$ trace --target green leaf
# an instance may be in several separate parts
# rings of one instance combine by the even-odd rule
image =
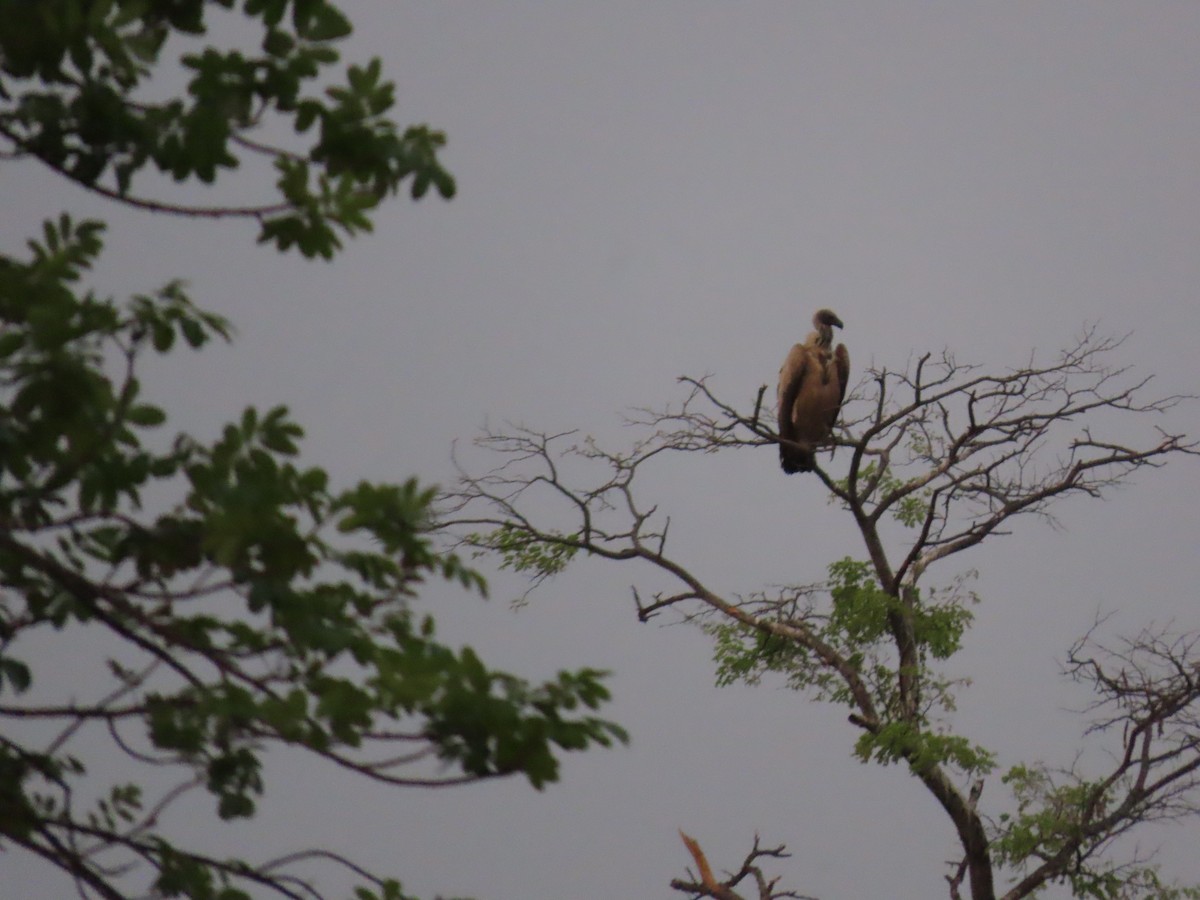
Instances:
[[[349,20],[338,10],[329,3],[319,2],[294,2],[293,22],[297,33],[303,39],[313,41],[331,41],[347,37],[352,30]]]
[[[263,42],[263,50],[271,56],[285,56],[291,52],[295,46],[296,42],[288,33],[279,29],[272,28],[268,32]]]
[[[24,693],[31,686],[31,673],[27,665],[18,660],[6,657],[0,657],[0,692],[2,692],[6,681],[16,694]]]
[[[166,421],[166,414],[161,408],[150,405],[139,405],[130,408],[126,415],[127,420],[133,424],[148,427],[158,426]]]
[[[24,345],[26,339],[24,334],[16,331],[0,333],[0,359],[6,358],[12,355]]]

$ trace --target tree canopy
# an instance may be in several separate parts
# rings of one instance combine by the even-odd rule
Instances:
[[[406,896],[398,879],[362,869],[336,848],[310,848],[281,859],[254,859],[254,848],[225,856],[184,844],[165,823],[164,812],[191,792],[206,792],[219,819],[251,818],[269,784],[272,749],[286,746],[385,786],[437,786],[520,774],[538,789],[558,778],[560,753],[625,739],[621,728],[592,714],[609,697],[598,670],[565,671],[539,684],[490,668],[470,649],[440,644],[432,617],[419,609],[417,592],[429,580],[448,580],[482,596],[485,580],[453,554],[437,550],[431,537],[433,488],[417,483],[332,485],[325,469],[301,460],[302,428],[284,408],[246,409],[212,438],[170,430],[170,410],[149,399],[140,377],[145,360],[230,339],[231,323],[194,305],[179,281],[122,300],[98,295],[86,283],[103,246],[104,223],[61,214],[20,252],[0,252],[0,819],[0,846],[33,854],[72,878],[80,896],[313,897],[323,893],[294,869],[297,862],[333,862],[355,880],[359,898]],[[345,236],[369,229],[368,211],[406,182],[415,198],[432,187],[448,198],[455,186],[434,155],[444,138],[424,125],[400,130],[389,117],[394,91],[377,59],[348,69],[346,84],[316,92],[350,23],[324,0],[222,2],[2,2],[0,14],[0,131],[7,167],[32,158],[87,189],[150,212],[256,218],[260,241],[329,258]],[[278,199],[252,207],[211,207],[160,200],[138,192],[142,183],[213,182],[248,156],[264,156],[276,166]],[[81,642],[104,657],[87,681],[64,691],[52,676],[53,658]],[[258,26],[261,52],[208,44],[214,10]],[[166,50],[176,46],[189,80],[184,95],[158,99]],[[280,119],[309,142],[285,149],[250,137]],[[105,781],[115,758],[138,775]]]
[[[90,191],[151,211],[214,217],[248,217],[259,221],[259,241],[329,259],[341,246],[341,237],[371,230],[370,210],[405,184],[415,200],[433,188],[443,197],[453,197],[456,182],[437,160],[445,135],[422,124],[401,129],[389,116],[395,101],[395,85],[384,79],[380,59],[346,68],[344,83],[328,83],[340,58],[336,43],[351,33],[351,23],[336,6],[324,0],[62,0],[34,3],[0,0],[0,136],[9,144],[8,155],[31,157]],[[214,183],[221,173],[255,159],[269,162],[275,170],[275,191],[260,203],[234,206],[207,206],[176,202],[139,191],[155,172],[179,182]],[[240,36],[257,32],[257,40],[244,46],[215,46],[205,36],[214,27],[232,28]],[[164,75],[187,78],[186,93],[163,92]]]

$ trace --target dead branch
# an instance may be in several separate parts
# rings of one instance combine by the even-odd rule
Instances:
[[[746,900],[733,889],[748,878],[753,880],[757,893],[757,900],[782,900],[787,897],[796,900],[817,900],[815,898],[790,891],[776,891],[778,878],[768,880],[756,862],[762,857],[789,858],[784,845],[774,848],[761,848],[759,837],[755,835],[753,847],[744,860],[740,869],[723,882],[717,880],[704,853],[696,840],[680,830],[679,834],[695,863],[698,875],[688,872],[690,880],[674,879],[670,883],[672,888],[698,898],[708,897],[714,900]]]

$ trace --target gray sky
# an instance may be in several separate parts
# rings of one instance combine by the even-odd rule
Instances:
[[[1154,375],[1162,393],[1197,391],[1193,341],[1200,330],[1200,5],[1193,3],[613,3],[376,4],[344,3],[358,30],[346,60],[379,54],[399,88],[398,120],[442,127],[461,193],[451,203],[394,201],[333,265],[306,263],[254,247],[251,226],[172,221],[125,214],[54,182],[30,164],[0,168],[0,238],[8,250],[44,216],[66,208],[113,221],[100,284],[121,295],[184,276],[198,302],[231,316],[241,333],[236,345],[156,368],[152,391],[178,408],[177,425],[209,433],[248,404],[288,403],[308,430],[307,454],[341,478],[450,480],[450,442],[468,441],[485,420],[587,430],[621,443],[620,410],[679,399],[675,376],[711,374],[721,395],[748,406],[819,305],[837,309],[857,372],[870,362],[899,368],[911,355],[950,346],[961,359],[1010,366],[1069,343],[1087,321],[1130,337],[1117,360]],[[849,757],[854,734],[843,713],[774,687],[715,690],[707,641],[697,630],[637,625],[628,586],[647,573],[585,561],[515,614],[505,602],[518,586],[500,578],[487,605],[446,587],[426,592],[445,638],[534,679],[582,664],[614,669],[612,716],[632,730],[632,747],[567,759],[562,782],[539,794],[518,781],[430,793],[383,792],[280,760],[261,822],[225,829],[213,841],[262,839],[281,849],[322,841],[402,878],[411,892],[502,899],[664,897],[689,860],[674,830],[695,834],[718,867],[736,867],[756,831],[795,854],[777,869],[790,887],[825,898],[945,896],[943,861],[955,856],[950,822],[904,771],[861,766]],[[1086,701],[1055,676],[1066,647],[1104,611],[1123,632],[1154,620],[1197,628],[1197,469],[1183,462],[1141,478],[1107,502],[1063,505],[1059,531],[1030,520],[961,563],[979,569],[977,619],[958,666],[976,680],[960,697],[959,729],[997,751],[1002,769],[1022,759],[1068,762],[1082,722],[1068,711]],[[819,579],[830,560],[861,552],[851,525],[810,478],[783,479],[770,448],[671,464],[656,474],[654,500],[673,515],[676,554],[718,587],[733,591]],[[1195,823],[1161,833],[1168,875],[1200,881]],[[1195,407],[1163,424],[1197,433]],[[983,804],[1005,791],[993,776]]]

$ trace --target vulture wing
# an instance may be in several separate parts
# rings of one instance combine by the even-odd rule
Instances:
[[[830,412],[828,423],[831,430],[835,424],[848,386],[850,365],[848,352],[844,344],[839,344],[834,353],[833,363],[835,368],[835,375],[838,388],[837,404]]]
[[[777,391],[778,403],[778,428],[781,439],[779,450],[781,467],[785,473],[790,474],[812,470],[816,459],[811,448],[804,446],[796,446],[799,436],[798,414],[803,412],[802,396],[810,385],[818,381],[820,376],[820,360],[814,357],[812,349],[804,344],[796,344],[790,350],[781,367]]]

